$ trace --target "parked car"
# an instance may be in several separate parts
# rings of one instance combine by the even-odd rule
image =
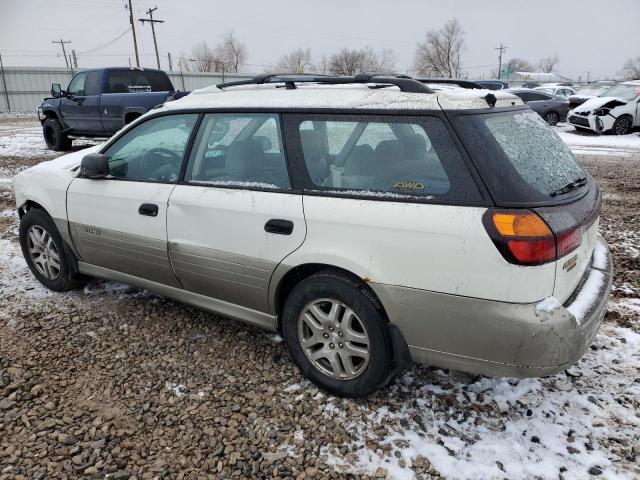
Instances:
[[[110,279],[142,288],[281,334],[301,373],[336,396],[364,396],[380,388],[412,361],[488,375],[537,376],[563,371],[579,359],[589,347],[603,319],[611,283],[611,262],[607,245],[597,231],[602,198],[597,184],[553,131],[517,97],[507,93],[464,90],[435,92],[414,79],[365,75],[350,77],[263,76],[207,88],[141,116],[104,144],[33,166],[13,178],[20,222],[19,236],[26,262],[37,279],[53,291],[65,291],[82,284],[85,276]]]
[[[561,85],[555,86],[542,86],[534,88],[533,90],[545,93],[553,96],[562,98],[567,99],[576,92],[573,88]]]
[[[536,82],[526,82],[522,84],[521,88],[530,89],[532,89],[541,86],[540,83]]]
[[[505,81],[499,80],[475,80],[474,82],[482,86],[482,88],[492,90],[500,90],[509,88],[509,83]]]
[[[568,110],[569,112],[569,102],[565,99],[559,98],[540,91],[528,89],[508,89],[507,91],[521,98],[528,106],[542,117],[549,125],[553,126],[560,122],[566,121]]]
[[[597,81],[585,85],[578,89],[574,94],[569,97],[570,108],[573,109],[590,99],[603,94],[615,85],[616,81]]]
[[[38,109],[38,115],[43,128],[43,135],[48,148],[57,151],[70,150],[73,137],[108,137],[123,127],[176,93],[167,73],[160,70],[136,68],[105,68],[81,71],[73,77],[66,90],[62,90],[60,84],[53,84],[51,90],[52,97],[46,99]]]
[[[599,133],[612,133],[618,135],[624,135],[630,133],[634,127],[640,126],[640,80],[619,83],[598,96],[588,100],[568,113],[568,122],[578,129],[589,130]]]

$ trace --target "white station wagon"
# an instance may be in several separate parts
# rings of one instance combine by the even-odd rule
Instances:
[[[581,358],[602,323],[611,281],[610,253],[597,228],[602,199],[598,186],[544,121],[514,96],[505,93],[469,90],[435,92],[415,79],[364,75],[349,77],[265,76],[204,89],[150,111],[102,145],[70,154],[25,170],[14,178],[22,248],[29,267],[40,282],[56,292],[74,288],[89,276],[120,281],[282,334],[293,359],[303,374],[327,391],[344,396],[364,396],[377,390],[413,362],[489,375],[540,376],[562,371]]]

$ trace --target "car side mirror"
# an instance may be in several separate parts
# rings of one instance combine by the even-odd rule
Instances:
[[[97,153],[93,153],[83,156],[81,163],[81,176],[91,179],[99,179],[106,178],[109,174],[108,155]]]
[[[63,92],[59,83],[53,83],[51,86],[51,93],[52,97],[57,98],[59,98],[63,96]]]

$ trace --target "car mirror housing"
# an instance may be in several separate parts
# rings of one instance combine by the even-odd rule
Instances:
[[[57,98],[59,98],[63,96],[63,92],[59,83],[53,83],[51,86],[51,93],[52,97]]]
[[[105,178],[109,175],[108,156],[104,154],[97,153],[94,153],[83,156],[81,163],[81,176],[91,179],[100,179]]]

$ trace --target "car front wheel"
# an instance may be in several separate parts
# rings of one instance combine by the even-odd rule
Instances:
[[[61,237],[52,219],[44,211],[33,208],[21,217],[19,229],[19,236],[22,252],[29,268],[36,278],[46,287],[54,291],[67,291],[81,286],[85,283],[80,275],[74,275],[70,268],[70,262],[74,260],[68,257]]]
[[[304,375],[323,389],[337,396],[359,397],[368,395],[383,387],[390,377],[393,354],[385,317],[381,307],[366,286],[343,274],[331,272],[321,272],[305,279],[295,287],[285,302],[282,320],[283,336],[293,359]]]
[[[629,115],[624,115],[617,118],[613,125],[612,129],[612,133],[616,135],[625,135],[631,132],[632,126],[632,119]]]
[[[556,112],[547,112],[544,116],[544,120],[546,121],[548,125],[553,126],[557,125],[560,119],[559,114]]]

